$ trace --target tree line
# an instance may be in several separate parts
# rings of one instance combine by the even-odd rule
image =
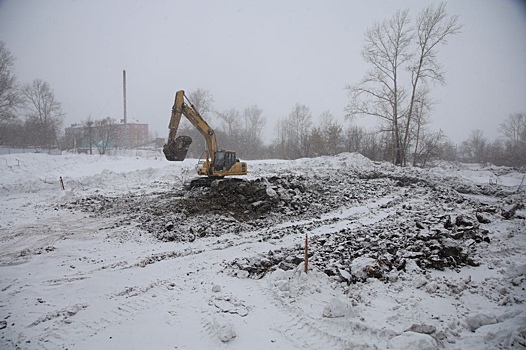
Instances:
[[[92,155],[96,151],[99,155],[104,155],[108,149],[115,147],[115,141],[120,139],[118,134],[123,131],[116,128],[117,123],[116,119],[109,117],[95,120],[90,116],[85,120],[84,120],[78,128],[78,132],[71,134],[66,134],[64,138],[64,148],[84,149],[88,154]]]
[[[48,83],[40,79],[36,79],[29,83],[19,84],[13,70],[15,59],[4,42],[0,40],[0,146],[21,147],[21,148],[32,147],[53,148],[58,147],[61,135],[64,116],[60,103],[55,98],[54,92]]]
[[[236,150],[239,157],[245,159],[293,159],[335,155],[344,152],[357,152],[372,160],[393,162],[393,133],[385,131],[382,126],[375,129],[369,129],[356,125],[352,119],[347,119],[342,122],[329,111],[324,111],[318,117],[313,116],[308,106],[301,104],[293,106],[288,115],[278,120],[274,127],[274,137],[270,140],[264,140],[263,130],[266,122],[264,111],[255,104],[240,110],[234,108],[218,111],[214,109],[212,93],[204,89],[198,89],[188,94],[190,101],[216,132],[220,148]],[[456,145],[440,130],[433,132],[421,127],[417,135],[419,144],[404,151],[408,163],[414,166],[425,166],[438,160],[457,161],[472,163],[491,163],[496,165],[517,166],[526,166],[526,113],[511,113],[500,125],[500,137],[491,142],[480,130],[472,130],[467,139]],[[202,156],[205,148],[204,139],[190,123],[181,123],[178,134],[190,136],[194,141],[189,150],[188,157],[198,158]]]

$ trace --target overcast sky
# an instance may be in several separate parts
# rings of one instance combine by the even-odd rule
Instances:
[[[368,68],[360,55],[365,30],[375,22],[391,17],[399,9],[409,8],[413,18],[427,5],[438,2],[421,0],[317,1],[148,1],[80,0],[74,1],[0,0],[0,38],[16,58],[15,72],[21,84],[40,78],[50,83],[66,115],[65,126],[84,120],[90,115],[95,119],[107,117],[123,118],[122,71],[127,70],[128,119],[150,124],[150,130],[165,138],[175,91],[181,89],[190,92],[198,88],[207,89],[213,96],[215,109],[221,111],[234,107],[240,110],[255,104],[262,109],[267,120],[268,136],[273,131],[273,121],[287,116],[296,103],[308,105],[315,119],[326,110],[342,120],[348,99],[344,86],[358,82]],[[462,33],[449,39],[448,45],[440,49],[440,58],[446,73],[446,85],[435,87],[431,95],[440,102],[432,113],[433,129],[442,129],[455,143],[464,140],[472,129],[480,129],[491,139],[498,137],[498,125],[511,113],[526,112],[526,1],[518,0],[446,0],[448,13],[459,15]]]

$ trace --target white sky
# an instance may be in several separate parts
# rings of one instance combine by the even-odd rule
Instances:
[[[412,17],[433,1],[420,0],[322,1],[231,1],[148,1],[80,0],[74,1],[0,0],[0,38],[16,58],[15,71],[20,82],[27,83],[38,77],[50,83],[66,114],[65,125],[84,120],[90,115],[96,119],[110,116],[120,120],[123,114],[122,91],[122,69],[127,71],[128,119],[150,124],[150,130],[165,138],[175,91],[181,89],[189,92],[198,88],[208,89],[215,99],[214,107],[220,111],[234,107],[240,110],[254,104],[263,109],[267,122],[268,135],[272,138],[273,122],[288,115],[296,102],[308,106],[315,118],[328,110],[343,121],[343,110],[348,101],[344,86],[360,81],[367,68],[360,55],[364,31],[375,22],[391,17],[397,9],[410,8]],[[461,34],[450,38],[447,46],[441,48],[440,57],[446,73],[446,86],[437,86],[432,96],[440,101],[432,115],[434,129],[441,128],[455,143],[464,140],[472,129],[481,129],[491,140],[498,136],[498,125],[512,112],[526,112],[526,2],[519,0],[446,0],[448,13],[459,15],[463,29]]]

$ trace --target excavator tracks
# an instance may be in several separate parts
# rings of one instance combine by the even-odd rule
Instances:
[[[236,178],[214,177],[196,177],[186,181],[183,185],[184,189],[189,190],[196,188],[212,188],[221,184],[228,183],[228,184],[245,182],[245,179]]]

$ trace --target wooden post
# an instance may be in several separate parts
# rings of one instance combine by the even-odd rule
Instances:
[[[60,179],[60,183],[61,187],[62,190],[66,190],[65,189],[62,177],[58,178]]]
[[[304,257],[304,272],[307,273],[308,273],[308,235],[306,231],[305,236],[305,240]]]

